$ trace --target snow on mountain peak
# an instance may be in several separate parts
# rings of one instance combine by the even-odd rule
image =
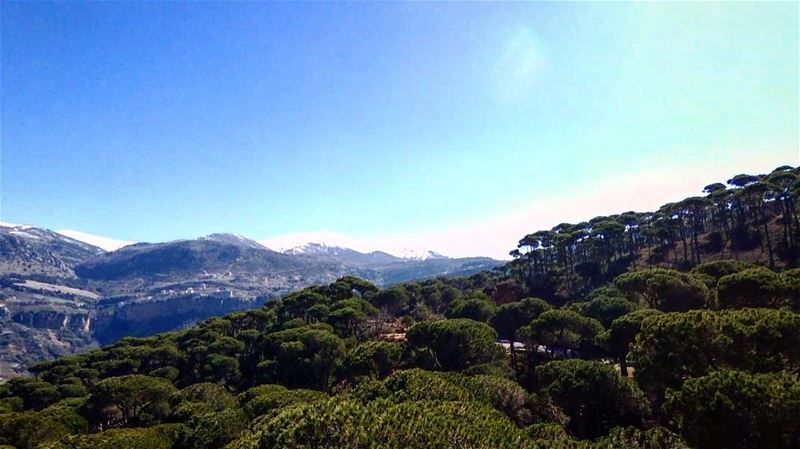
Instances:
[[[446,259],[447,257],[429,250],[420,248],[411,249],[397,245],[397,242],[389,242],[372,239],[357,239],[345,235],[327,231],[320,232],[289,234],[266,240],[258,240],[259,243],[273,250],[289,254],[326,254],[333,255],[345,251],[354,251],[366,254],[377,251],[385,253],[399,258],[411,260]]]
[[[119,240],[110,238],[73,230],[58,230],[57,233],[75,240],[95,246],[107,251],[114,251],[125,246],[131,245],[136,242]]]
[[[447,257],[433,251],[428,250],[424,250],[410,249],[407,248],[402,250],[398,253],[394,253],[397,257],[401,257],[401,258],[420,261],[432,259],[447,259]]]

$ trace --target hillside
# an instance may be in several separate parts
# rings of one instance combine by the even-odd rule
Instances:
[[[367,254],[344,248],[328,251],[281,253],[270,250],[259,243],[234,234],[214,234],[196,239],[156,243],[137,243],[109,252],[51,231],[31,226],[0,227],[0,379],[22,372],[32,362],[110,343],[127,336],[146,336],[187,326],[197,321],[235,311],[255,308],[276,297],[311,284],[330,282],[343,275],[357,275],[383,285],[421,278],[470,274],[497,266],[499,262],[486,258],[451,259],[442,257],[428,260],[405,259],[378,252]]]
[[[580,223],[562,223],[550,229],[535,231],[521,238],[517,248],[509,253],[516,259],[505,266],[505,273],[514,280],[519,288],[534,296],[543,296],[560,303],[583,296],[622,273],[639,268],[656,266],[681,270],[688,270],[703,262],[722,259],[734,259],[774,268],[794,268],[800,265],[800,224],[796,204],[800,190],[800,169],[782,165],[768,174],[738,174],[723,182],[713,182],[696,190],[704,196],[695,196],[661,206],[658,210],[649,212],[625,212],[609,216],[599,216]]]
[[[141,338],[125,338],[110,346],[32,366],[35,378],[15,378],[0,387],[0,443],[21,449],[46,448],[228,449],[377,447],[391,449],[457,447],[571,449],[791,449],[800,444],[800,270],[789,256],[798,236],[792,211],[799,192],[796,177],[785,195],[764,195],[760,203],[744,203],[750,185],[774,186],[775,173],[797,174],[790,167],[731,188],[729,239],[704,256],[703,245],[718,228],[697,206],[668,206],[657,221],[675,234],[648,231],[655,221],[638,221],[615,227],[624,214],[525,236],[513,262],[497,269],[461,277],[411,281],[383,288],[353,276],[295,291],[255,309],[214,318],[182,330]],[[248,243],[231,259],[227,252],[211,251],[209,259],[223,266],[232,260],[248,264]],[[745,251],[737,233],[753,236],[760,227],[765,259],[756,257],[757,240]],[[163,272],[176,276],[195,265],[191,259]],[[761,263],[718,258],[728,250]],[[68,291],[87,302],[98,299],[76,287]],[[588,262],[601,266],[592,278],[581,266]],[[563,298],[561,287],[588,293]],[[786,228],[786,252],[779,253],[781,230]],[[568,229],[578,226],[589,231],[577,238]],[[536,289],[555,293],[544,298],[532,296]],[[666,245],[670,257],[652,257]],[[207,240],[187,245],[190,249],[209,244]],[[44,292],[54,289],[41,284],[32,284]],[[132,256],[122,254],[123,267]]]

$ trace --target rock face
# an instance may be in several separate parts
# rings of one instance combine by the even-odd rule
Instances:
[[[36,311],[28,310],[23,310],[11,315],[11,320],[19,324],[38,329],[69,330],[77,332],[91,332],[93,317],[89,312],[77,313],[72,313],[64,311],[52,310],[40,310]]]
[[[309,244],[302,250],[275,252],[252,240],[232,234],[214,234],[192,240],[134,244],[109,252],[51,231],[30,226],[0,226],[0,379],[19,372],[35,361],[114,342],[126,336],[145,336],[179,328],[210,317],[260,306],[270,299],[311,284],[329,283],[344,275],[355,275],[381,285],[434,276],[470,274],[496,266],[499,262],[486,258],[452,259],[437,255],[421,258],[401,258],[382,252],[362,253],[346,248]]]
[[[126,336],[142,337],[187,326],[210,317],[224,315],[234,311],[252,309],[264,304],[268,298],[260,297],[249,299],[232,297],[228,294],[219,294],[206,296],[189,294],[158,301],[135,301],[103,308],[98,311],[94,337],[102,345],[112,343]]]

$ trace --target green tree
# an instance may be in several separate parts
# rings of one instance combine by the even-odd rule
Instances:
[[[512,367],[516,373],[518,367],[516,357],[516,351],[515,344],[519,339],[517,334],[520,328],[528,324],[545,312],[553,308],[550,304],[539,298],[526,298],[520,301],[501,305],[497,310],[494,316],[490,319],[490,323],[498,334],[499,338],[508,340],[510,349]]]
[[[794,297],[796,293],[796,286],[792,285],[781,275],[765,268],[752,268],[724,276],[718,282],[718,293],[719,307],[724,308],[760,307],[777,308],[798,308]]]
[[[572,434],[580,438],[595,438],[605,435],[614,427],[620,425],[632,425],[641,426],[648,412],[648,404],[644,395],[632,380],[619,376],[611,366],[600,362],[573,359],[549,362],[537,368],[536,372],[539,379],[541,391],[552,399],[570,418],[568,427]]]
[[[528,352],[532,352],[539,345],[544,345],[549,353],[556,349],[561,350],[579,351],[590,349],[594,344],[595,338],[603,330],[602,326],[597,320],[583,316],[575,312],[561,309],[562,310],[550,310],[543,313],[528,325],[520,330],[523,339],[530,344]]]
[[[324,326],[315,326],[309,325],[272,333],[265,337],[262,348],[263,352],[258,368],[262,380],[268,383],[275,382],[292,387],[308,387],[321,390],[327,390],[332,375],[344,356],[344,344],[342,340]]]
[[[395,315],[400,310],[404,308],[409,302],[409,297],[405,290],[399,287],[392,287],[381,291],[373,297],[372,302],[375,306],[385,311],[390,314]]]
[[[667,388],[679,388],[684,379],[703,376],[714,369],[727,368],[746,370],[756,372],[800,369],[800,315],[791,312],[768,309],[743,309],[719,312],[693,311],[682,313],[670,313],[647,317],[642,323],[641,331],[632,347],[631,354],[637,364],[636,379],[645,390],[660,397]]]
[[[621,375],[628,376],[628,370],[627,357],[631,345],[641,330],[642,322],[649,317],[663,313],[654,309],[642,309],[624,315],[614,320],[611,324],[608,330],[598,336],[598,342],[617,358],[620,367]]]
[[[628,295],[634,300],[643,299],[649,307],[667,312],[674,311],[683,311],[707,307],[710,296],[709,290],[703,282],[689,274],[662,268],[650,268],[621,275],[614,280],[614,285],[620,290]]]
[[[170,413],[169,397],[176,392],[175,387],[169,382],[163,379],[140,375],[128,375],[104,379],[97,384],[85,407],[90,421],[100,430],[112,427],[123,427],[145,425],[156,423]]]
[[[366,378],[381,379],[391,374],[394,370],[399,365],[402,353],[402,345],[398,343],[375,341],[369,341],[360,344],[348,351],[343,363],[343,370],[348,378],[355,379]]]
[[[800,447],[800,382],[795,375],[787,373],[752,374],[745,372],[724,370],[713,372],[706,376],[687,380],[680,389],[668,391],[664,408],[683,437],[694,447],[701,449],[759,449],[763,448],[784,449]]]
[[[455,370],[462,371],[479,364],[497,362],[503,358],[503,352],[495,342],[497,335],[493,329],[484,323],[477,322],[469,319],[450,319],[438,321],[418,323],[411,327],[406,334],[407,342],[407,347],[411,355],[421,366],[433,369],[448,371]]]
[[[466,318],[482,322],[487,322],[495,312],[497,308],[493,301],[482,298],[474,297],[466,299],[460,299],[452,302],[448,307],[445,314],[449,318]]]

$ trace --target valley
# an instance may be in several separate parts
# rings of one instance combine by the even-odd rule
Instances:
[[[442,256],[419,259],[407,259],[380,252],[364,253],[345,248],[324,246],[314,243],[282,252],[272,251],[255,241],[231,234],[214,234],[196,239],[161,243],[137,243],[110,252],[52,231],[27,225],[0,226],[0,379],[19,374],[32,362],[112,343],[126,336],[140,337],[184,327],[209,317],[258,307],[275,298],[308,285],[331,282],[344,275],[356,275],[381,285],[437,276],[461,276],[492,268],[500,263],[488,258],[453,259]]]

